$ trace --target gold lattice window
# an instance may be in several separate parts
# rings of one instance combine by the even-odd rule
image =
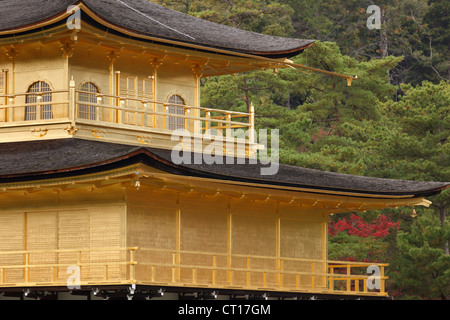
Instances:
[[[50,104],[42,104],[40,110],[40,119],[46,120],[53,118],[53,113],[52,106],[49,102],[52,102],[52,93],[44,93],[51,91],[50,85],[45,82],[41,81],[37,81],[30,86],[27,93],[33,93],[26,96],[26,102],[28,105],[25,109],[25,121],[38,120],[38,110],[37,105],[32,105],[40,99],[42,103],[48,103]]]
[[[96,108],[97,100],[97,95],[99,92],[97,86],[90,82],[85,82],[81,87],[81,91],[83,91],[79,93],[78,99],[80,103],[78,105],[78,118],[82,119],[93,120],[97,120],[97,106]]]
[[[171,114],[181,115],[185,115],[186,111],[185,107],[181,106],[186,104],[184,100],[181,96],[177,95],[172,95],[169,99],[169,104],[168,112]],[[184,130],[185,128],[185,120],[183,117],[179,117],[169,116],[169,130]]]

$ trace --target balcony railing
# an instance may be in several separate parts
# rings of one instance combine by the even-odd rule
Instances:
[[[70,284],[68,280],[74,280],[73,270],[79,270],[78,285],[83,286],[122,284],[131,284],[169,286],[190,286],[219,289],[262,290],[267,291],[380,296],[386,296],[385,287],[385,268],[387,264],[349,262],[235,254],[207,253],[192,251],[168,250],[145,248],[115,248],[108,248],[68,250],[14,251],[0,251],[0,287],[66,286]],[[369,267],[379,269],[378,273],[367,272]]]
[[[215,109],[150,100],[143,100],[121,96],[88,92],[76,90],[74,84],[71,84],[70,89],[66,90],[26,93],[10,95],[0,95],[0,127],[39,125],[65,121],[119,128],[128,128],[142,130],[164,132],[169,133],[179,129],[185,130],[191,133],[217,135],[227,137],[231,137],[232,130],[241,129],[246,133],[245,139],[251,142],[254,141],[254,108],[252,107],[249,113]]]

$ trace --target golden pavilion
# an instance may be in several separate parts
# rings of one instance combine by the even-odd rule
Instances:
[[[448,183],[388,180],[326,172],[280,164],[274,174],[262,174],[267,165],[256,158],[262,147],[255,134],[255,111],[253,107],[246,113],[201,107],[200,78],[238,73],[258,69],[274,69],[295,66],[290,59],[315,44],[313,40],[291,39],[258,34],[198,19],[143,0],[13,0],[0,1],[0,298],[69,299],[75,297],[137,299],[202,297],[345,298],[387,298],[385,264],[329,261],[327,251],[327,226],[331,214],[408,206],[429,206],[427,198],[448,187]],[[174,160],[174,149],[188,156],[182,162]],[[246,132],[244,137],[233,137],[231,130]],[[374,274],[366,272],[369,267],[376,267],[376,281],[372,283]],[[341,76],[350,84],[355,77]],[[213,153],[215,161],[205,161]]]

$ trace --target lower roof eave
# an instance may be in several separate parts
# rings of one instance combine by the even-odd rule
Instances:
[[[450,183],[438,182],[421,182],[362,177],[283,165],[279,165],[279,170],[274,176],[262,176],[260,172],[264,165],[258,163],[230,164],[226,163],[209,165],[205,164],[175,164],[171,157],[171,150],[167,150],[75,139],[3,144],[0,153],[0,160],[3,165],[0,169],[0,188],[8,188],[15,185],[26,184],[48,184],[55,181],[84,179],[90,176],[107,175],[114,171],[142,165],[144,171],[149,171],[189,180],[199,180],[238,186],[247,186],[264,190],[281,190],[293,192],[305,192],[318,194],[375,199],[422,199],[439,193],[450,186]]]
[[[68,186],[72,188],[82,188],[88,186],[103,187],[117,185],[126,185],[130,187],[144,186],[179,192],[191,192],[192,190],[206,194],[223,195],[240,198],[245,197],[261,200],[273,200],[281,203],[298,204],[304,206],[309,203],[313,207],[326,207],[329,213],[339,213],[355,211],[363,211],[376,209],[395,208],[402,206],[429,206],[431,202],[422,197],[416,197],[412,195],[392,196],[343,192],[338,192],[324,189],[320,190],[295,186],[290,187],[251,182],[246,182],[200,177],[168,173],[142,163],[135,163],[127,166],[74,175],[73,171],[69,176],[54,175],[50,178],[39,180],[36,175],[32,181],[26,179],[19,182],[5,183],[0,183],[0,192],[42,191],[49,189],[64,189]],[[164,182],[162,187],[159,182],[155,183],[155,179]]]

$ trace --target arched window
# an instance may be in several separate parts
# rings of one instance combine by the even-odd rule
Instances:
[[[81,87],[81,91],[83,91],[79,93],[78,99],[80,103],[78,105],[78,118],[83,119],[93,120],[97,120],[97,106],[96,108],[97,100],[97,95],[99,92],[98,88],[94,84],[90,82],[85,82]]]
[[[169,104],[173,104],[169,106],[169,110],[168,110],[170,114],[183,115],[185,115],[185,107],[181,106],[186,104],[184,100],[181,96],[177,95],[172,95],[169,99]],[[181,130],[185,129],[185,119],[182,117],[177,117],[169,116],[169,130]]]
[[[31,105],[38,102],[40,98],[42,103],[52,102],[52,93],[43,93],[51,91],[50,86],[46,83],[42,81],[37,81],[32,84],[29,88],[27,93],[34,93],[26,95],[26,104],[32,104],[25,107],[25,120],[28,121],[42,119],[44,120],[53,118],[53,112],[51,104],[40,104],[40,111],[38,111],[38,105]]]

